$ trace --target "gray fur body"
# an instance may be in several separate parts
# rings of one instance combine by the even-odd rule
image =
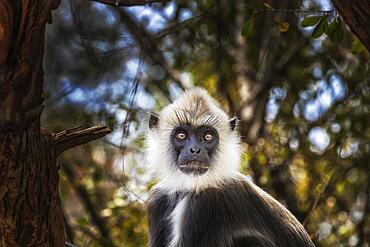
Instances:
[[[293,215],[278,202],[266,193],[246,180],[236,179],[229,182],[220,188],[208,188],[197,193],[193,192],[166,192],[166,190],[156,189],[152,192],[148,205],[150,238],[149,247],[160,247],[169,246],[174,236],[173,231],[174,227],[171,221],[171,215],[176,206],[182,199],[186,198],[186,206],[180,217],[180,234],[177,241],[171,246],[184,247],[235,247],[239,246],[296,247],[314,246],[308,235],[301,224],[295,219]]]

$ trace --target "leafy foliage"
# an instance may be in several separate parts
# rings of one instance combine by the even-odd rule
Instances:
[[[304,18],[301,23],[301,27],[308,27],[315,26],[322,18],[322,16],[309,16],[305,18]]]

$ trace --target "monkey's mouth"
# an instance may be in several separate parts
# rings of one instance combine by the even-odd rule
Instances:
[[[180,170],[185,173],[188,174],[201,175],[207,172],[209,168],[210,167],[206,164],[201,162],[195,161],[191,161],[184,164],[180,165]]]

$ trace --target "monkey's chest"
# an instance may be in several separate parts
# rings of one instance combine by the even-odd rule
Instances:
[[[171,226],[171,234],[169,246],[178,246],[178,244],[180,240],[183,235],[184,225],[184,220],[186,219],[186,215],[188,203],[189,198],[185,196],[184,198],[180,200],[170,214],[169,219]]]
[[[179,201],[169,215],[169,220],[171,227],[170,241],[168,246],[173,247],[185,247],[190,246],[194,247],[201,246],[210,246],[221,247],[226,246],[225,241],[220,241],[220,238],[225,238],[225,235],[232,224],[230,214],[224,204],[218,203],[216,198],[206,198],[192,195],[188,195],[179,200]]]

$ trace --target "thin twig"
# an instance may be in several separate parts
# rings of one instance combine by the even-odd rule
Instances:
[[[329,178],[325,184],[324,189],[320,192],[318,194],[315,199],[310,205],[306,215],[304,219],[302,224],[305,226],[307,226],[308,222],[312,212],[316,209],[317,206],[322,197],[326,192],[328,187],[331,185],[332,185],[334,175],[333,177],[333,174],[335,173],[331,173],[329,177]]]
[[[326,196],[334,189],[338,182],[342,180],[355,166],[356,165],[352,165],[343,170],[337,170],[333,172],[332,173],[329,178],[322,192],[318,194],[314,201],[311,204],[305,214],[305,218],[302,224],[305,226],[307,226],[309,222],[311,213],[315,210],[324,197],[325,196]]]
[[[253,6],[247,5],[247,9],[248,8],[256,12],[276,12],[280,13],[280,12],[299,13],[313,13],[311,14],[319,13],[328,14],[334,12],[336,12],[336,10],[304,10],[300,9],[282,8],[258,8]]]
[[[68,242],[65,242],[65,247],[79,247]]]
[[[149,5],[155,3],[163,3],[171,1],[169,0],[90,0],[93,1],[98,2],[104,4],[114,6],[124,6],[128,7],[144,5]]]
[[[126,147],[124,145],[124,139],[128,137],[130,124],[131,123],[130,119],[132,115],[135,99],[141,76],[144,57],[144,50],[141,50],[139,59],[138,66],[134,80],[133,79],[132,84],[131,99],[129,104],[129,108],[126,112],[126,115],[123,123],[122,124],[122,137],[119,149],[122,156],[122,168],[123,174],[125,174],[124,151]],[[123,176],[122,182],[122,186],[125,191],[130,194],[135,196],[139,201],[143,203],[144,201],[142,198],[129,188],[125,180],[125,176]]]
[[[194,22],[202,20],[204,18],[211,17],[218,13],[218,11],[214,11],[216,12],[208,13],[203,13],[187,19],[183,21],[170,25],[164,29],[155,34],[154,38],[156,39],[160,39],[167,35],[171,34],[177,30],[181,28],[183,28],[188,24],[194,24]]]
[[[71,15],[72,15],[72,20],[75,27],[76,31],[80,38],[81,44],[84,49],[88,59],[91,64],[95,66],[99,66],[100,64],[99,58],[98,60],[94,47],[91,44],[90,40],[85,40],[83,37],[83,29],[82,29],[77,11],[74,0],[70,0],[69,2]]]

